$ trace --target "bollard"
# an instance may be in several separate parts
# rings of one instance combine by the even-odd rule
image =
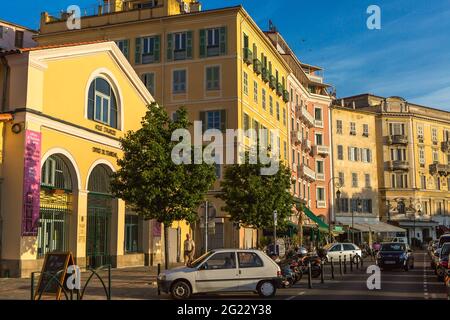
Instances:
[[[331,276],[332,280],[336,279],[334,277],[334,265],[333,258],[330,258],[331,268]]]
[[[357,254],[356,256],[356,269],[359,269],[359,264],[360,258]]]
[[[308,261],[308,288],[311,289],[312,289],[312,276],[311,267],[311,263],[312,262]]]
[[[343,275],[342,268],[342,260],[340,255],[339,257],[339,263],[340,275],[342,276]]]
[[[157,278],[160,274],[161,270],[161,265],[162,264],[158,263],[157,268]],[[161,295],[160,286],[159,288],[159,284],[157,281],[157,294],[160,295]]]
[[[344,262],[343,260],[344,268],[344,274],[348,273],[347,272],[347,267],[346,263],[347,263],[346,259],[346,255],[344,255]]]
[[[362,258],[360,259],[361,269],[363,268],[363,259]]]
[[[34,290],[35,276],[35,272],[32,272],[31,275],[31,300],[35,300],[34,294]]]
[[[323,285],[324,281],[324,264],[322,259],[320,263],[321,269],[321,282]]]
[[[350,270],[352,273],[353,269],[353,257],[350,253]]]

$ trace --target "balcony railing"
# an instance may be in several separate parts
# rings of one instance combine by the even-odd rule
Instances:
[[[297,130],[292,130],[292,143],[296,144],[297,145],[301,143],[302,141],[301,131]]]
[[[408,171],[410,166],[408,161],[400,160],[395,160],[393,161],[389,161],[388,166],[390,170],[399,170]]]
[[[432,164],[429,166],[429,170],[431,175],[435,175],[437,174],[441,176],[446,176],[450,175],[450,165],[441,164],[435,163],[436,164]]]
[[[262,80],[267,83],[268,81],[269,83],[269,75],[270,77],[268,69],[266,67],[262,67]]]
[[[390,135],[388,138],[388,143],[391,144],[400,144],[404,145],[408,144],[408,139],[407,135],[400,134],[402,135]]]
[[[142,54],[142,60],[141,58],[142,64],[147,64],[154,63],[156,61],[155,56],[156,55],[152,54],[146,53],[147,54]]]
[[[220,54],[220,47],[218,45],[215,45],[211,46],[207,46],[207,55],[208,57],[219,56]]]
[[[272,89],[276,89],[277,84],[276,79],[276,77],[272,75],[270,75],[269,78],[269,87]]]
[[[187,58],[187,54],[186,50],[179,50],[177,51],[178,50],[174,51],[174,60],[185,60]]]
[[[284,89],[282,84],[281,83],[277,83],[277,94],[278,96],[282,96],[283,95],[283,91]]]
[[[316,120],[318,119],[314,120],[314,126],[318,128],[323,128],[323,120]]]
[[[323,181],[325,181],[325,174],[323,173],[316,173],[315,176],[316,176],[316,180]]]
[[[305,150],[306,150],[310,151],[311,149],[311,141],[307,139],[304,139],[302,143],[303,146]]]
[[[316,207],[319,208],[326,208],[326,201],[322,200],[317,200],[316,203]]]
[[[315,120],[312,114],[308,112],[308,111],[305,107],[301,107],[301,114],[300,112],[301,117],[304,121],[307,126],[309,127],[313,127],[315,124]]]
[[[262,73],[262,65],[261,61],[257,60],[259,59],[254,59],[253,64],[253,69],[255,73],[259,75],[260,74]]]
[[[289,93],[287,90],[283,90],[283,100],[284,102],[288,102],[290,98]]]
[[[307,74],[308,78],[312,81],[320,83],[323,83],[323,78],[320,76],[315,75],[311,74]]]
[[[252,51],[248,48],[243,48],[243,59],[246,64],[249,65],[253,63],[253,56]]]
[[[327,156],[330,153],[329,148],[328,146],[320,145],[315,145],[314,148],[314,154],[317,155]]]
[[[305,164],[302,164],[299,171],[300,175],[305,179],[312,182],[316,180],[315,172]]]
[[[443,141],[441,144],[441,146],[442,152],[447,153],[445,152],[450,152],[450,140],[446,141]]]

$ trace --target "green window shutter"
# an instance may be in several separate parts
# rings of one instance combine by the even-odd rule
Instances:
[[[202,123],[202,131],[205,132],[206,130],[206,124],[207,126],[206,119],[206,112],[202,111],[200,111],[200,120]]]
[[[188,31],[186,34],[186,55],[187,59],[192,59],[193,57],[193,33],[192,31]]]
[[[136,38],[135,41],[135,64],[141,64],[142,45],[142,38]]]
[[[173,34],[171,33],[170,32],[167,36],[167,59],[168,61],[172,61],[173,59]]]
[[[129,46],[130,40],[128,39],[126,40],[124,40],[124,52],[123,52],[125,57],[126,57],[128,61],[129,59]]]
[[[155,62],[160,62],[160,58],[161,44],[161,39],[160,35],[158,35],[154,37],[154,46],[153,50],[154,54],[154,58]]]
[[[225,132],[227,128],[226,127],[226,110],[221,110],[220,117],[220,127],[222,132]]]
[[[207,30],[203,29],[201,30],[200,31],[200,46],[199,50],[200,58],[202,58],[206,57],[206,31]]]
[[[221,55],[225,55],[227,52],[227,28],[225,27],[221,27],[220,30],[220,53]]]
[[[207,68],[206,69],[206,88],[207,90],[210,89],[212,80],[212,69],[214,68],[209,67]]]

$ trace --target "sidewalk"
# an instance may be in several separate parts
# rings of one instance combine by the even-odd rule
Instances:
[[[156,281],[157,271],[157,267],[132,267],[120,269],[111,269],[111,275],[112,299],[118,300],[141,299],[149,299],[154,298],[157,293]],[[0,278],[0,300],[18,299],[23,300],[30,300],[31,279],[9,278]],[[89,300],[106,300],[106,296],[101,282],[94,276],[86,290],[84,299]],[[81,286],[83,287],[91,273],[89,272],[82,272]],[[107,271],[101,271],[100,273],[107,287],[108,276]],[[63,293],[61,299],[65,299]]]

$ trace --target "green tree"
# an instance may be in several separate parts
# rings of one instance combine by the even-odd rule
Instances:
[[[247,151],[244,157],[245,161],[241,164],[234,164],[227,167],[221,184],[222,192],[216,196],[225,202],[223,209],[229,213],[231,220],[247,227],[251,227],[259,229],[274,228],[273,213],[277,209],[278,219],[278,224],[282,227],[287,222],[287,218],[291,216],[294,200],[290,192],[291,184],[291,170],[279,161],[279,170],[273,175],[261,175],[261,170],[265,165],[261,164],[259,160],[256,164],[249,164],[249,154]]]
[[[164,224],[165,267],[168,268],[168,229],[174,221],[185,220],[189,223],[193,223],[197,217],[197,209],[215,180],[215,165],[199,164],[185,164],[177,165],[171,160],[172,149],[180,142],[172,140],[172,133],[177,129],[188,129],[191,125],[187,116],[187,111],[183,108],[178,109],[175,121],[171,120],[165,110],[156,104],[151,104],[141,123],[142,127],[136,131],[130,131],[120,141],[124,153],[122,158],[117,161],[120,168],[113,176],[111,186],[114,195],[124,200],[147,220],[154,219]],[[193,147],[190,147],[190,154],[193,155]]]

